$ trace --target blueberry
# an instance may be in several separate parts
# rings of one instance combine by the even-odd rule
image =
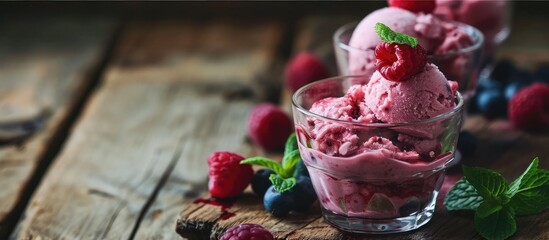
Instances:
[[[505,89],[505,97],[508,101],[509,100],[521,89],[529,85],[529,83],[520,81],[514,81],[510,83],[509,83]]]
[[[544,82],[549,83],[549,65],[541,65],[537,70],[534,75],[534,78],[537,80],[535,81],[539,80]]]
[[[421,205],[420,200],[416,197],[412,197],[411,199],[406,202],[408,203],[406,203],[399,208],[399,214],[402,216],[409,216],[420,211],[421,209]]]
[[[299,176],[297,180],[296,186],[290,190],[291,193],[295,200],[295,205],[292,210],[299,212],[304,212],[308,211],[312,204],[316,201],[317,197],[313,187],[312,182],[310,178],[305,176]]]
[[[522,70],[519,69],[512,74],[509,79],[509,83],[514,82],[523,82],[528,84],[533,82],[533,76],[528,71]]]
[[[256,172],[252,179],[251,186],[252,184],[252,190],[259,196],[263,197],[268,188],[272,185],[271,181],[269,180],[269,176],[274,173],[274,171],[267,169],[261,169]]]
[[[309,177],[310,175],[306,167],[303,162],[303,160],[300,160],[296,166],[296,169],[294,173],[294,177],[305,176]]]
[[[265,209],[270,212],[273,216],[278,217],[283,217],[287,215],[292,209],[295,204],[295,198],[291,191],[287,191],[280,193],[275,190],[273,185],[267,189],[267,190],[264,196],[263,201]]]
[[[480,92],[476,100],[477,107],[480,113],[486,117],[491,118],[502,116],[505,116],[507,109],[507,101],[502,91],[495,89],[491,89]]]
[[[504,88],[504,84],[498,81],[494,80],[490,78],[483,78],[479,79],[477,87],[477,92],[482,92],[486,90],[490,90],[495,89],[500,90]]]
[[[516,69],[515,65],[510,61],[508,60],[501,60],[496,64],[494,68],[490,74],[490,78],[501,82],[504,83],[508,82]]]
[[[467,131],[462,131],[459,136],[458,142],[457,145],[458,150],[460,151],[463,157],[469,157],[473,155],[476,151],[478,143],[478,139],[471,133]]]

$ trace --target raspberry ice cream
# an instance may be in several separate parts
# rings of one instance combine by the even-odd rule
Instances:
[[[445,20],[456,21],[462,22],[473,26],[481,30],[487,39],[491,39],[503,30],[507,24],[508,4],[506,0],[489,0],[491,1],[483,0],[436,0],[436,7],[433,14]]]
[[[301,155],[310,173],[313,184],[325,211],[346,216],[372,219],[405,217],[422,212],[436,200],[436,189],[440,188],[444,177],[444,168],[453,158],[453,152],[445,147],[444,137],[453,131],[458,132],[460,121],[453,122],[443,115],[457,109],[457,82],[448,81],[435,65],[427,64],[416,74],[401,82],[390,81],[376,71],[366,85],[352,85],[343,96],[319,99],[312,104],[309,111],[323,117],[308,117],[305,125],[296,124]]]
[[[354,31],[349,42],[350,47],[364,51],[370,52],[370,54],[365,54],[362,52],[350,52],[349,61],[349,71],[350,75],[362,75],[371,76],[375,70],[375,58],[373,54],[373,50],[381,41],[374,31],[374,25],[378,22],[383,23],[396,31],[415,37],[419,40],[419,44],[425,48],[429,54],[443,54],[452,52],[465,47],[473,45],[473,39],[451,22],[442,21],[437,17],[431,14],[415,13],[400,8],[392,7],[387,7],[375,11],[366,16],[357,26]],[[456,80],[454,77],[449,79]]]

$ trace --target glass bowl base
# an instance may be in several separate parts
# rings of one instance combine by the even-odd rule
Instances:
[[[430,204],[422,211],[409,216],[390,219],[376,219],[360,217],[351,217],[335,213],[322,207],[322,213],[325,220],[334,227],[342,231],[357,234],[383,234],[398,233],[410,231],[417,229],[429,222],[435,210],[435,201]]]

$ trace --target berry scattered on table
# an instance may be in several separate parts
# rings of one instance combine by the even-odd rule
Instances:
[[[475,135],[467,131],[461,131],[460,134],[457,145],[458,150],[460,151],[463,157],[469,157],[473,156],[476,151],[478,143],[478,140]]]
[[[274,189],[274,186],[269,187],[264,196],[263,202],[266,210],[276,217],[283,217],[287,215],[291,211],[295,204],[295,198],[291,191],[279,192]]]
[[[396,7],[408,10],[409,11],[417,13],[423,12],[424,13],[431,13],[435,10],[436,4],[435,0],[388,0],[388,5],[392,7]]]
[[[208,186],[211,196],[217,198],[230,198],[238,196],[250,183],[254,174],[252,167],[249,165],[241,165],[239,162],[245,158],[233,152],[215,152],[209,156],[208,161],[209,172],[208,173],[209,179]]]
[[[248,132],[254,143],[264,149],[270,151],[281,150],[284,146],[285,141],[292,132],[293,124],[288,115],[274,104],[264,103],[256,106],[250,113],[248,119]]]
[[[480,92],[476,99],[477,103],[477,110],[481,113],[486,117],[490,118],[494,118],[502,116],[506,116],[505,115],[507,108],[507,101],[502,91],[498,89],[488,89]]]
[[[491,78],[480,78],[478,81],[477,89],[477,93],[479,93],[485,90],[495,89],[500,90],[504,89],[504,85],[502,82],[495,80]]]
[[[493,79],[503,83],[507,83],[512,75],[513,75],[517,68],[515,66],[512,61],[505,59],[500,61],[494,66],[494,67],[490,74],[490,79]]]
[[[515,127],[522,129],[528,129],[537,128],[549,125],[549,85],[542,83],[535,83],[521,90],[511,99],[508,114],[509,118]]]
[[[304,161],[298,161],[300,162],[296,165],[296,169],[294,175],[296,178],[300,176],[305,176],[309,177],[310,176],[308,171],[306,167],[303,162]]]
[[[528,82],[518,81],[512,81],[506,86],[504,94],[505,94],[505,98],[509,101],[519,90],[528,86],[529,84]]]
[[[312,184],[310,177],[304,176],[299,176],[297,180],[296,188],[291,190],[292,195],[295,199],[295,205],[292,210],[299,212],[304,212],[308,211],[312,204],[316,201],[317,197]]]
[[[521,90],[535,83],[549,83],[549,65],[542,65],[538,67],[534,74],[524,69],[515,66],[512,61],[504,59],[498,62],[488,77],[479,78],[476,93],[471,99],[471,103],[469,109],[470,112],[478,112],[484,116],[489,118],[504,117],[508,117],[508,114],[510,106],[509,101]],[[507,107],[503,113],[501,107],[504,101],[501,97],[503,93]]]
[[[292,59],[287,65],[285,71],[285,82],[289,89],[293,92],[297,91],[299,88],[315,81],[327,78],[331,75],[330,71],[326,65],[315,55],[311,53],[307,52],[301,52],[292,58]]]
[[[261,169],[256,172],[253,177],[251,185],[252,185],[252,190],[259,196],[263,197],[268,188],[273,185],[269,179],[269,175],[274,174],[274,171],[267,169]]]
[[[234,226],[228,229],[220,239],[221,240],[273,240],[274,236],[267,230],[260,225],[256,224],[247,223],[241,224],[237,226]]]

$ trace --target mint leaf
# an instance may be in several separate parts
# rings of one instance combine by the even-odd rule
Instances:
[[[509,204],[515,211],[517,215],[525,215],[536,214],[549,207],[549,185],[546,185],[515,194],[510,200]]]
[[[290,176],[293,175],[295,168],[298,162],[301,161],[301,158],[299,150],[295,150],[293,151],[287,155],[284,155],[282,163],[282,166],[284,170],[286,172],[285,174]]]
[[[511,185],[507,193],[511,199],[510,204],[518,215],[525,215],[537,213],[549,207],[549,171],[538,168],[539,159],[535,158],[524,173],[511,183]]]
[[[528,185],[528,183],[532,177],[534,175],[537,173],[538,167],[539,159],[536,157],[522,175],[520,176],[511,183],[508,191],[508,195],[511,197],[516,194],[519,190],[520,189]]]
[[[483,199],[477,192],[473,186],[466,180],[463,178],[453,186],[445,197],[444,204],[448,210],[463,210],[467,209],[472,210],[476,210],[479,206],[483,200]]]
[[[503,205],[501,209],[490,214],[482,218],[477,210],[475,217],[475,227],[478,232],[485,238],[491,240],[502,240],[507,238],[514,234],[516,231],[515,213],[511,207],[507,205]]]
[[[280,175],[284,175],[284,170],[281,164],[273,160],[267,158],[261,157],[251,157],[253,158],[248,158],[241,161],[240,164],[250,164],[262,166],[272,170],[276,173]]]
[[[289,178],[284,178],[276,174],[272,174],[269,176],[269,180],[273,183],[274,188],[276,191],[281,193],[289,190],[294,186],[296,185],[296,178],[293,177]]]
[[[375,30],[376,32],[382,40],[388,43],[392,43],[405,44],[409,45],[412,47],[416,47],[418,44],[418,40],[415,38],[411,36],[407,35],[403,33],[396,32],[391,29],[387,26],[383,24],[378,22],[375,26]]]
[[[477,209],[476,214],[479,217],[483,218],[488,216],[502,209],[502,205],[500,205],[497,201],[491,200],[487,200],[489,201],[483,201],[479,206]]]
[[[494,200],[498,201],[502,204],[504,204],[509,200],[505,194],[509,188],[509,187],[502,175],[498,173],[488,169],[474,167],[470,167],[463,165],[463,170],[465,178],[470,184],[474,186],[478,194],[486,200]]]
[[[298,146],[297,138],[295,133],[292,133],[288,138],[285,144],[285,147],[284,156],[288,155],[292,152],[299,149]]]

